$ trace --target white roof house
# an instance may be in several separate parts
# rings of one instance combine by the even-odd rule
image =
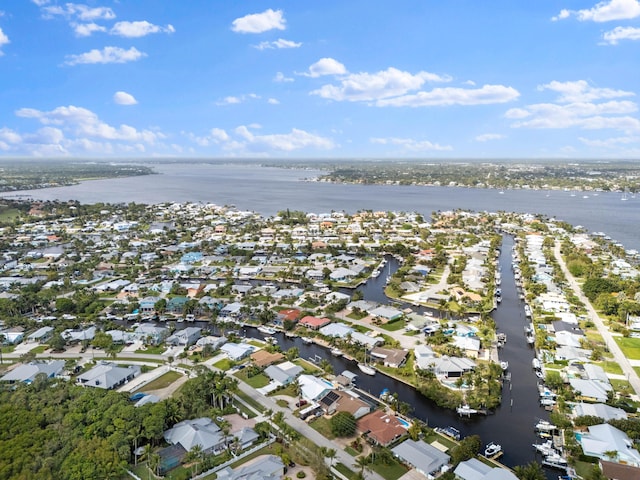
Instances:
[[[613,390],[610,384],[594,380],[588,380],[573,378],[568,380],[572,388],[582,397],[595,400],[595,401],[604,403],[608,398],[608,392]]]
[[[246,344],[239,344],[230,342],[223,345],[220,349],[223,352],[232,360],[236,361],[244,358],[251,354],[254,350],[253,346]]]
[[[200,446],[203,452],[211,452],[220,451],[225,448],[225,439],[219,427],[209,418],[203,417],[197,419],[181,421],[168,430],[164,432],[164,437],[167,442],[173,445],[180,444],[186,451],[190,451],[196,445]]]
[[[106,362],[100,362],[93,368],[77,377],[78,384],[85,386],[89,386],[108,390],[117,387],[126,383],[141,373],[140,367],[136,365],[132,365],[127,367],[120,367],[114,363]]]
[[[342,338],[346,338],[348,335],[353,334],[354,330],[353,328],[343,323],[332,323],[319,329],[319,331],[322,335],[327,336]]]
[[[229,467],[226,467],[216,473],[218,480],[278,480],[283,477],[285,470],[282,460],[279,456],[273,455],[262,455],[242,465],[234,470]]]
[[[414,348],[415,363],[416,367],[424,370],[429,369],[433,366],[436,356],[434,351],[427,345],[422,344],[418,345]]]
[[[603,403],[581,403],[574,404],[572,415],[574,417],[587,416],[593,416],[601,418],[606,422],[612,419],[627,419],[628,417],[627,413],[623,410],[619,408],[610,406]]]
[[[327,381],[317,377],[310,375],[303,374],[298,377],[299,385],[300,383],[302,397],[310,401],[314,401],[324,396],[327,392],[333,388],[333,385]]]
[[[421,440],[419,442],[409,439],[392,448],[394,455],[415,468],[419,472],[428,477],[433,474],[439,471],[449,463],[450,456],[431,445]]]
[[[601,424],[588,427],[588,433],[583,433],[578,440],[581,445],[585,455],[593,456],[605,460],[610,460],[635,466],[640,466],[640,454],[636,449],[632,448],[633,444],[632,440],[622,431],[609,424]],[[616,456],[613,460],[605,453],[615,452]]]
[[[30,363],[17,366],[0,378],[0,381],[5,382],[14,383],[18,382],[31,383],[39,374],[43,374],[48,378],[56,376],[63,371],[65,364],[65,360],[53,360],[48,362],[30,362]]]
[[[497,467],[493,468],[474,458],[459,463],[454,471],[455,477],[464,480],[518,480],[514,473],[504,468]]]

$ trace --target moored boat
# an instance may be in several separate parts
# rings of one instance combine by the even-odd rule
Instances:
[[[257,327],[257,330],[262,333],[269,335],[272,335],[276,333],[276,331],[274,328],[263,325]]]
[[[502,449],[501,445],[490,442],[486,447],[484,451],[484,456],[488,458],[494,458],[502,454]]]
[[[363,363],[358,363],[358,368],[364,373],[368,375],[373,376],[376,374],[376,370],[368,365],[367,365]]]

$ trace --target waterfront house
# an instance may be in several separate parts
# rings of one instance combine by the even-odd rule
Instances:
[[[573,405],[573,407],[571,416],[574,418],[584,416],[590,416],[602,418],[606,422],[613,419],[620,420],[626,420],[628,417],[627,413],[622,409],[601,403],[587,403],[581,402]]]
[[[579,399],[589,401],[603,403],[607,401],[609,392],[613,391],[612,387],[609,383],[605,383],[597,380],[589,380],[576,378],[572,378],[568,380],[571,386],[577,393]]]
[[[148,296],[139,300],[139,312],[142,314],[151,314],[155,313],[155,307],[156,303],[161,299],[157,296]]]
[[[462,376],[465,372],[472,371],[477,366],[473,360],[467,358],[443,356],[441,357],[437,357],[433,359],[433,369],[436,375],[445,377],[446,378],[457,378]]]
[[[384,339],[382,335],[376,336],[374,335],[378,335],[377,332],[372,331],[367,334],[361,333],[357,331],[353,331],[350,338],[352,343],[357,343],[365,346],[370,349],[376,346],[384,343]]]
[[[330,415],[343,411],[350,413],[357,419],[358,419],[371,412],[372,406],[368,403],[360,398],[360,396],[350,390],[331,390],[319,400],[319,403],[321,408],[325,414]]]
[[[355,329],[343,323],[333,323],[325,326],[319,329],[319,333],[324,336],[344,339],[353,334]]]
[[[168,300],[167,305],[167,312],[179,315],[183,313],[185,305],[189,299],[187,296],[178,296],[172,298]]]
[[[136,365],[132,365],[127,367],[121,367],[114,363],[101,361],[91,369],[77,377],[77,384],[84,386],[88,386],[108,390],[118,387],[123,385],[137,376],[141,373],[140,367]]]
[[[636,480],[640,478],[640,467],[601,460],[600,465],[603,474],[606,479],[613,480]]]
[[[407,361],[408,351],[400,349],[376,347],[369,352],[372,359],[379,361],[385,366],[395,368],[400,368]]]
[[[518,477],[511,471],[505,468],[497,467],[492,467],[475,458],[470,459],[459,463],[454,472],[456,480],[517,480]]]
[[[327,392],[333,388],[332,384],[326,380],[311,375],[303,374],[298,377],[298,381],[301,389],[301,396],[309,401],[315,401],[323,397]]]
[[[393,441],[406,433],[406,429],[396,416],[387,414],[384,410],[376,410],[358,420],[356,427],[359,434],[365,435],[371,442],[384,446],[388,445]]]
[[[197,445],[200,447],[202,452],[208,454],[212,453],[216,454],[220,453],[225,449],[230,437],[226,437],[221,431],[220,427],[213,422],[210,418],[202,417],[195,419],[182,421],[176,424],[170,429],[163,433],[165,441],[172,445],[179,445],[187,452]]]
[[[0,378],[0,382],[6,382],[11,384],[21,382],[29,384],[29,383],[33,382],[38,375],[43,375],[48,378],[52,378],[61,374],[65,366],[65,360],[52,360],[48,362],[35,361],[24,364],[20,364],[11,369],[10,371]]]
[[[295,381],[296,377],[301,374],[304,370],[303,368],[288,361],[287,361],[277,365],[271,365],[264,370],[264,374],[268,376],[271,380],[280,386],[285,386]]]
[[[159,326],[156,326],[152,324],[140,324],[134,331],[134,336],[136,340],[144,343],[150,345],[158,345],[163,342],[169,333],[168,328]]]
[[[284,359],[284,355],[279,352],[274,352],[272,353],[261,349],[251,354],[250,357],[253,364],[260,368],[268,366],[273,364],[279,362]]]
[[[578,442],[581,446],[585,455],[634,466],[640,466],[640,454],[637,450],[633,448],[633,441],[622,431],[609,424],[601,424],[588,427],[588,432],[584,432],[576,435]],[[614,457],[612,458],[608,455],[613,452]]]
[[[414,347],[415,367],[424,370],[432,369],[435,363],[436,355],[430,346],[425,344],[421,344]]]
[[[299,325],[309,328],[313,330],[317,330],[324,326],[330,324],[331,320],[327,318],[320,318],[312,316],[305,316],[299,321]]]
[[[166,340],[166,343],[171,345],[178,346],[189,346],[195,344],[200,337],[202,329],[199,327],[188,327],[181,330],[175,331],[173,335],[169,336]]]
[[[444,468],[449,464],[450,456],[422,440],[416,441],[408,439],[391,449],[393,454],[405,463],[409,465],[423,475],[429,478],[440,472],[444,471]]]
[[[252,346],[247,344],[242,343],[240,344],[230,342],[225,344],[220,348],[221,352],[226,354],[230,360],[234,361],[238,361],[243,359],[250,355],[256,348]]]

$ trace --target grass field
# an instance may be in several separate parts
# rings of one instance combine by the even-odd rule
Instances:
[[[618,363],[609,361],[605,361],[600,364],[606,373],[617,374],[621,374],[623,373],[622,369]]]
[[[170,385],[183,376],[181,374],[174,371],[169,371],[135,391],[149,391],[156,390],[168,387]]]
[[[408,470],[406,467],[394,459],[394,461],[388,465],[386,465],[380,462],[373,463],[370,468],[377,473],[387,480],[396,480],[403,476]]]
[[[224,358],[214,364],[213,366],[221,370],[226,371],[230,369],[234,364],[230,359]]]
[[[614,338],[616,342],[620,347],[627,358],[631,360],[640,360],[640,339],[636,338],[620,337],[616,336]]]
[[[380,327],[381,328],[388,331],[397,331],[402,329],[405,327],[405,323],[403,319],[396,319],[398,320],[391,321],[384,324],[381,324]]]
[[[325,417],[320,417],[310,423],[310,426],[321,434],[325,437],[330,440],[334,439],[336,437],[332,434],[329,422]]]
[[[262,373],[249,377],[246,372],[246,368],[237,372],[235,376],[243,381],[255,389],[263,387],[267,385],[270,381],[268,377]]]

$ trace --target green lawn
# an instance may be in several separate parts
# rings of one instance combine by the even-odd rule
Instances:
[[[35,354],[39,354],[43,353],[50,348],[46,345],[40,345],[36,347],[29,351]]]
[[[227,358],[224,358],[212,365],[215,367],[221,370],[226,371],[233,367],[234,366],[234,362]]]
[[[396,319],[398,320],[391,321],[384,324],[381,324],[380,327],[381,328],[388,331],[397,331],[402,329],[405,327],[405,323],[403,319]]]
[[[361,313],[353,312],[352,312],[347,315],[347,318],[349,318],[353,320],[360,320],[364,318],[369,315],[365,312],[359,312]]]
[[[350,446],[348,446],[344,449],[345,451],[345,452],[354,457],[357,457],[360,453]]]
[[[268,377],[262,373],[250,377],[245,373],[246,369],[236,372],[235,376],[242,380],[253,388],[255,389],[263,387],[267,385],[270,381]]]
[[[142,387],[133,392],[142,391],[148,391],[166,388],[177,380],[182,377],[182,374],[174,371],[169,371],[152,381],[148,383]]]
[[[352,479],[356,477],[356,473],[349,469],[348,467],[343,464],[338,462],[335,466],[336,470],[338,471],[348,479]]]
[[[235,395],[242,399],[245,403],[249,405],[259,412],[264,412],[265,408],[259,403],[241,391],[236,391]]]
[[[295,360],[294,359],[293,363],[303,368],[305,374],[313,375],[316,373],[321,371],[322,370],[311,363],[303,359],[299,358]]]
[[[0,210],[0,222],[8,222],[12,221],[20,215],[20,211],[18,209],[12,208],[3,208],[1,209]]]
[[[610,379],[610,382],[616,392],[617,392],[621,390],[633,391],[633,390],[630,383],[627,380]]]
[[[328,439],[331,440],[335,438],[331,431],[330,425],[329,424],[329,420],[323,417],[320,417],[310,423],[310,426]]]
[[[137,349],[135,353],[146,354],[155,354],[159,355],[163,353],[166,349],[166,347],[164,346],[150,346],[141,349]]]
[[[613,338],[620,347],[627,358],[631,360],[640,360],[640,339],[636,338],[624,337],[619,337],[617,336]]]
[[[397,480],[407,472],[408,468],[394,459],[394,460],[391,464],[387,465],[376,462],[369,467],[387,480]]]
[[[600,365],[604,370],[606,373],[617,374],[621,374],[623,373],[622,369],[619,364],[616,363],[616,362],[604,361],[600,363]]]

